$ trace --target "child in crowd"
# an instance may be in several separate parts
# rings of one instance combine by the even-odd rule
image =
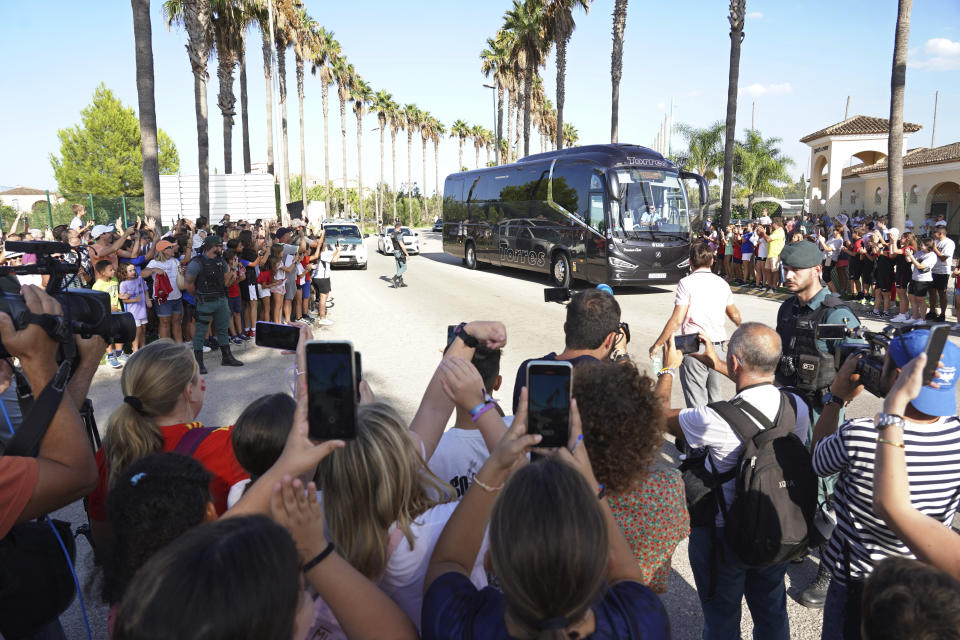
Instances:
[[[293,259],[292,255],[284,257],[282,244],[275,244],[271,249],[271,259],[268,264],[273,275],[273,280],[270,287],[272,314],[272,321],[279,324],[283,319],[285,288],[286,277],[293,277],[289,274],[292,269]]]
[[[249,484],[254,482],[270,468],[279,458],[292,426],[296,404],[292,397],[285,393],[276,393],[259,398],[248,405],[236,420],[231,435],[231,441],[237,460],[250,477],[234,485],[230,490],[227,501],[228,508],[237,503]]]
[[[236,345],[243,345],[249,338],[244,335],[242,323],[242,315],[243,309],[240,291],[245,275],[245,270],[240,264],[235,249],[228,249],[223,253],[223,258],[227,265],[228,272],[236,274],[236,278],[232,284],[228,286],[227,291],[228,304],[231,315],[229,330],[231,342]]]
[[[275,269],[279,259],[273,255],[275,253],[271,250],[261,269],[257,279],[259,296],[263,306],[262,320],[268,322],[272,321],[271,297],[271,289],[273,282],[273,270]]]
[[[862,640],[896,640],[902,638],[957,638],[960,627],[960,583],[945,572],[916,560],[904,558],[888,558],[878,563],[864,587],[862,619]]]
[[[119,284],[116,278],[116,268],[107,258],[96,262],[95,268],[97,279],[91,289],[104,292],[110,296],[111,312],[123,311],[120,307],[119,290]],[[112,368],[119,369],[124,365],[119,361],[123,345],[118,343],[111,345],[107,353],[107,362]]]
[[[932,282],[932,268],[936,263],[937,257],[933,250],[935,242],[932,238],[921,238],[917,249],[910,247],[904,249],[907,262],[913,267],[909,291],[911,306],[911,324],[922,324],[925,320],[927,294]]]
[[[317,307],[318,319],[317,324],[323,326],[332,324],[333,320],[328,317],[327,303],[331,289],[331,265],[339,256],[340,251],[338,246],[335,251],[333,246],[325,243],[325,233],[322,233],[317,243],[315,251],[312,257],[316,263],[312,276],[312,287],[317,296]]]
[[[152,302],[149,297],[148,288],[144,280],[138,273],[137,267],[132,263],[120,263],[121,273],[124,279],[119,285],[118,299],[123,302],[125,311],[130,312],[136,324],[136,336],[132,344],[132,351],[135,352],[144,346],[147,320],[147,309],[152,307]],[[125,363],[129,357],[122,352],[118,359],[121,363]]]

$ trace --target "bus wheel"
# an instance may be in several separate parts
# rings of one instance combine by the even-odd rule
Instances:
[[[464,265],[469,269],[473,270],[477,268],[477,263],[475,247],[472,242],[466,245],[464,260]]]
[[[551,279],[555,287],[569,287],[571,283],[571,279],[570,260],[566,253],[562,252],[557,252],[553,259],[551,269]]]

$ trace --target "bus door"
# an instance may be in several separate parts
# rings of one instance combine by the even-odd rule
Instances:
[[[485,202],[479,206],[480,213],[475,235],[478,260],[496,265],[500,263],[498,255],[497,222],[499,218],[499,208],[495,202]]]

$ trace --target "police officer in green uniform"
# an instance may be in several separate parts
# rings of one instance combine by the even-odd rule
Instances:
[[[215,323],[222,356],[221,362],[222,366],[243,366],[242,362],[236,359],[231,352],[228,331],[230,315],[227,299],[226,273],[228,268],[222,258],[222,242],[219,236],[211,235],[203,240],[201,251],[188,265],[185,276],[186,290],[196,297],[196,325],[193,341],[193,347],[200,373],[207,374],[203,361],[203,343],[212,317]]]
[[[776,384],[782,388],[788,387],[800,394],[811,409],[811,425],[815,424],[825,403],[839,401],[827,392],[841,363],[836,362],[834,351],[841,341],[818,339],[817,328],[826,324],[843,325],[852,330],[861,326],[857,316],[841,299],[821,283],[822,253],[815,243],[805,240],[787,244],[782,251],[781,260],[785,270],[785,286],[794,295],[782,303],[778,312],[776,330],[782,341],[782,356],[775,378]],[[812,608],[823,608],[830,579],[830,572],[821,561],[816,579],[799,597],[800,604]],[[837,478],[821,479],[818,489],[819,500],[828,504]],[[846,342],[861,341],[849,337]]]

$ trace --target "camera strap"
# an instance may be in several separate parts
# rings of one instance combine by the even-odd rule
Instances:
[[[14,456],[36,457],[39,451],[39,447],[55,414],[58,410],[70,378],[71,365],[69,360],[64,360],[51,380],[32,404],[28,410],[24,410],[24,419],[2,454]],[[18,398],[22,392],[18,382]]]

